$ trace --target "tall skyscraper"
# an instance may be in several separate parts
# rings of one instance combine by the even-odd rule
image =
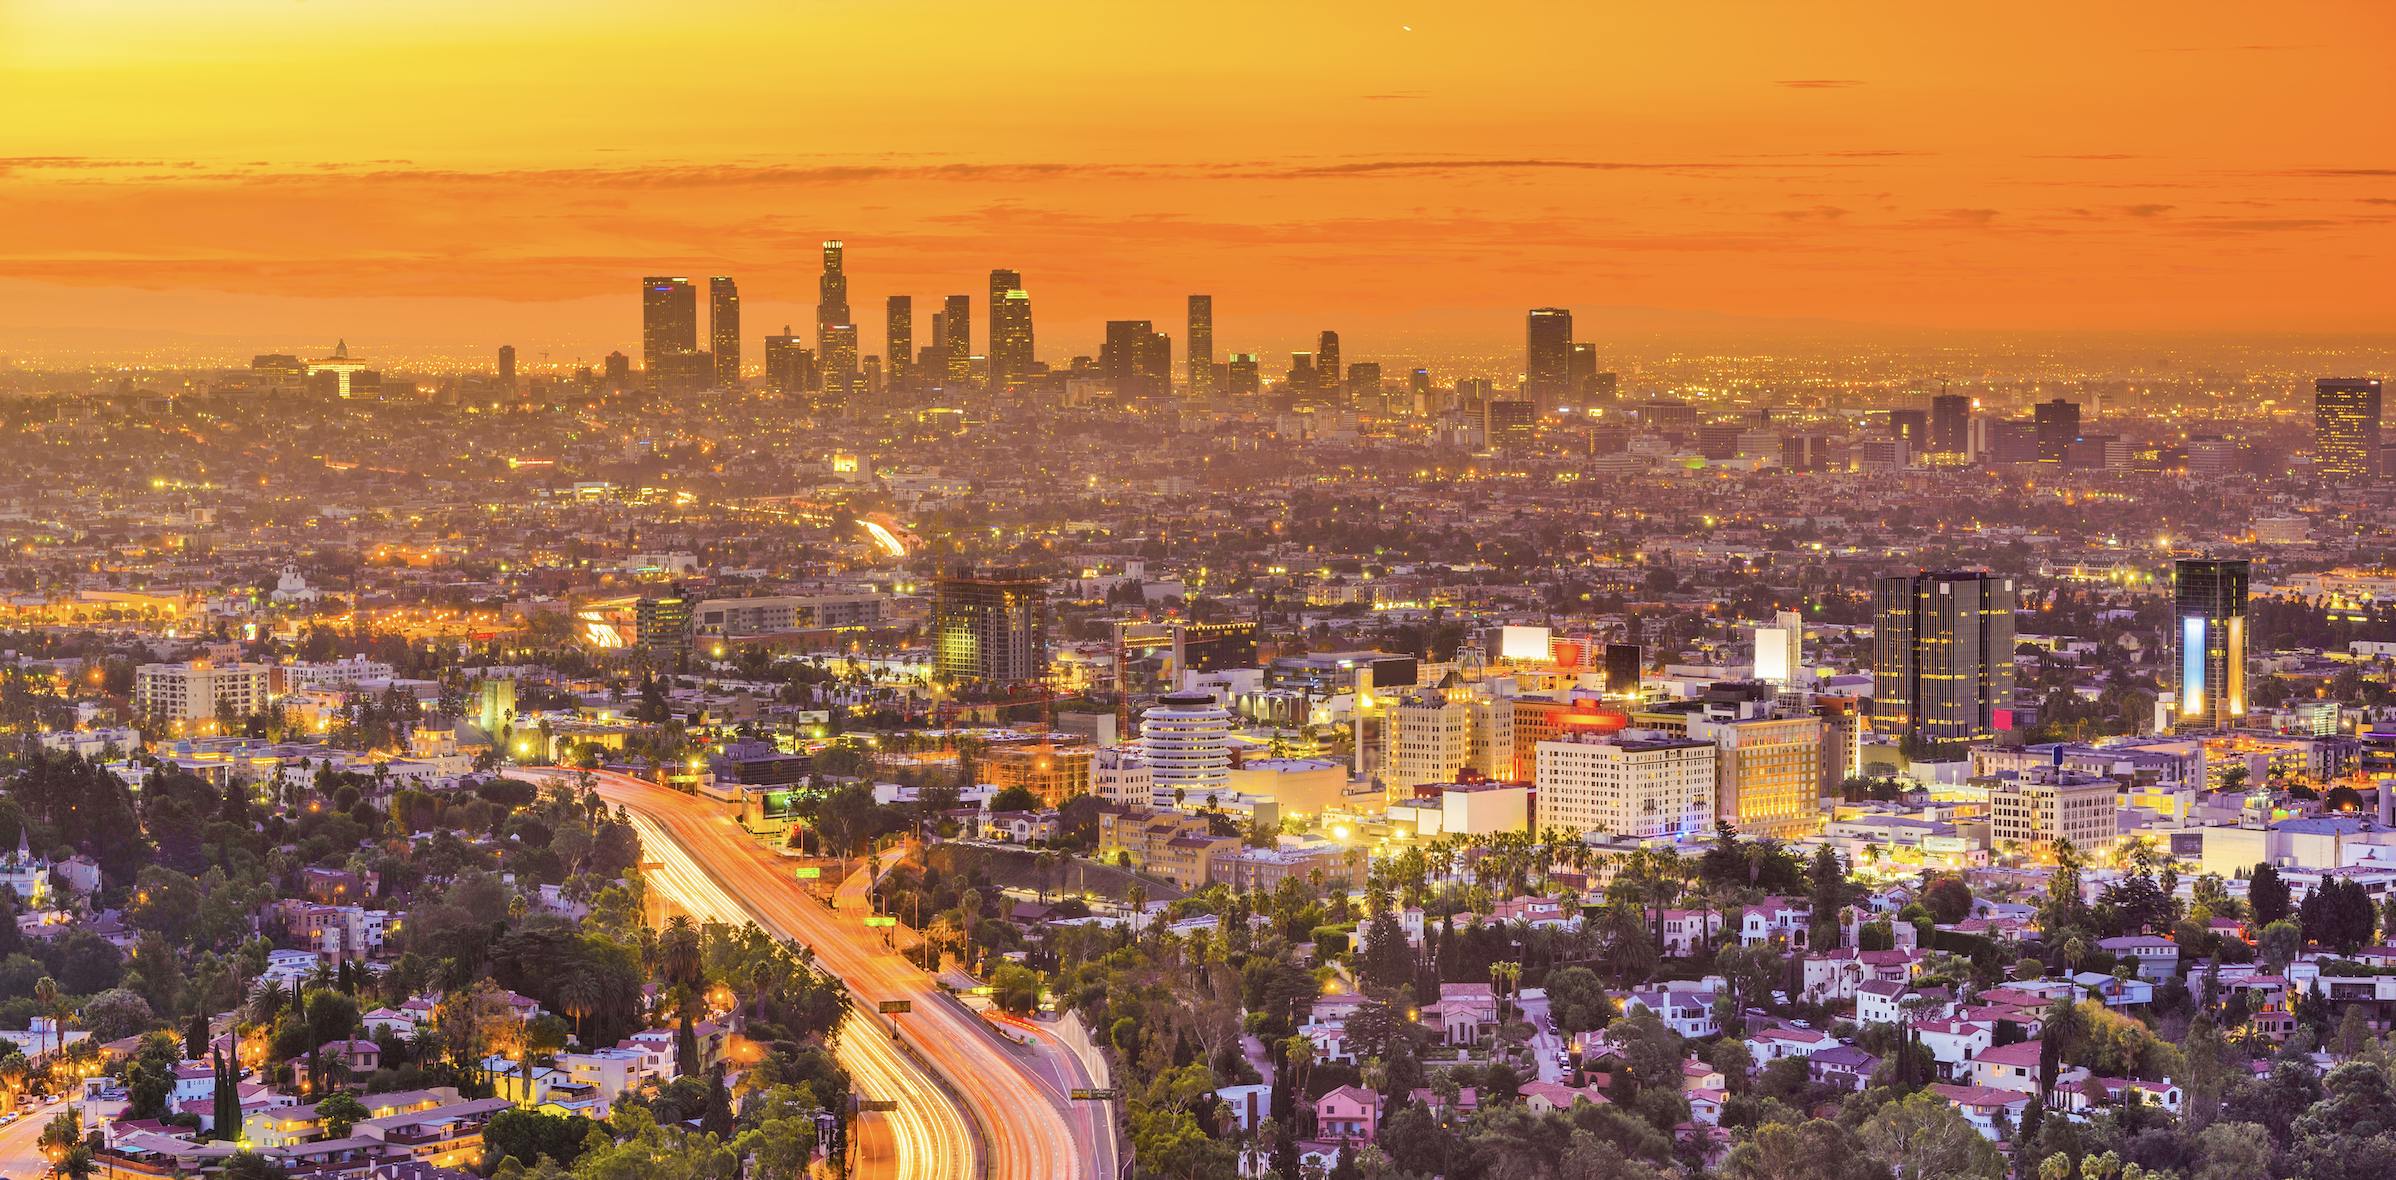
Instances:
[[[2060,398],[2040,403],[2034,407],[2034,420],[2037,444],[2037,459],[2042,462],[2063,462],[2071,445],[2079,441],[2081,434],[2081,409],[2079,404]]]
[[[517,375],[516,371],[517,351],[513,345],[504,345],[499,348],[497,356],[497,380],[503,390],[511,393],[515,391],[517,386]]]
[[[943,323],[944,327],[943,341],[946,352],[946,380],[960,387],[971,379],[970,295],[949,295],[944,301]]]
[[[1314,368],[1314,374],[1318,389],[1328,394],[1341,389],[1343,372],[1339,337],[1336,331],[1324,330],[1319,333]]]
[[[844,398],[863,392],[857,330],[855,325],[843,322],[824,328],[822,362],[824,386],[828,394]]]
[[[2174,599],[2177,628],[2175,642],[2175,690],[2176,726],[2183,728],[2226,728],[2242,723],[2246,710],[2246,674],[2249,562],[2239,559],[2185,559],[2175,562]]]
[[[650,277],[643,279],[643,369],[650,372],[662,372],[672,355],[696,352],[698,339],[696,289],[686,277]]]
[[[2015,675],[2014,654],[2015,579],[1986,572],[1960,571],[1891,576],[1876,580],[1874,595],[1873,728],[1918,743],[1951,743],[1992,739],[2011,706]]]
[[[781,334],[766,336],[764,343],[764,369],[769,388],[784,395],[804,393],[812,383],[813,355],[806,346],[805,338],[792,333],[789,326],[785,325]]]
[[[715,368],[716,384],[725,387],[737,386],[741,373],[740,299],[734,279],[726,276],[715,276],[710,278],[710,340]]]
[[[1967,395],[1941,394],[1931,400],[1929,450],[1936,453],[1949,454],[1968,454],[1970,446],[1971,400]]]
[[[1000,686],[1037,682],[1046,676],[1048,607],[1046,581],[1027,570],[1019,568],[979,568],[940,575],[935,584],[932,631],[935,676],[949,685]]]
[[[1587,342],[1573,342],[1570,347],[1567,386],[1571,403],[1575,408],[1586,408],[1593,393],[1593,386],[1598,372],[1596,344]]]
[[[1099,362],[1100,374],[1119,398],[1164,397],[1170,390],[1170,338],[1154,331],[1152,322],[1145,320],[1107,321]]]
[[[1187,381],[1191,396],[1203,396],[1213,393],[1213,308],[1211,295],[1192,294],[1187,299]]]
[[[991,276],[993,289],[988,315],[990,327],[988,350],[989,384],[992,389],[1017,389],[1028,380],[1034,364],[1034,343],[1031,302],[1027,292],[1020,286],[1020,278],[1010,271],[994,271]],[[997,289],[1002,278],[1012,284],[1003,290]]]
[[[2382,381],[2368,378],[2322,378],[2316,384],[2315,417],[2315,472],[2324,478],[2349,483],[2377,479],[2381,445]]]
[[[1032,334],[1029,297],[1024,291],[1020,274],[1012,270],[994,269],[989,274],[986,309],[987,329],[988,385],[993,389],[1011,388],[1022,383],[1032,366]]]
[[[912,322],[912,298],[905,295],[893,295],[886,298],[886,350],[889,378],[893,386],[904,387],[913,374],[915,361]]]
[[[1527,316],[1527,344],[1524,395],[1540,413],[1551,412],[1571,393],[1572,341],[1572,317],[1568,308],[1533,308]]]
[[[827,240],[822,245],[823,270],[819,282],[819,300],[817,310],[817,333],[819,350],[829,353],[822,340],[826,330],[833,325],[852,323],[848,301],[844,262],[844,247],[840,240]]]

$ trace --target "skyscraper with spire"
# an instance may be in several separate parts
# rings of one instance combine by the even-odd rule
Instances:
[[[844,267],[844,247],[840,240],[826,240],[822,246],[823,270],[819,283],[819,301],[817,311],[818,352],[829,354],[824,342],[827,329],[833,326],[852,323]]]

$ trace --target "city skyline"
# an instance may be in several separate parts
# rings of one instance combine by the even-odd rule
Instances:
[[[506,12],[437,7],[430,20],[334,6],[239,4],[188,15],[172,6],[19,6],[5,20],[0,72],[43,96],[0,176],[0,213],[29,228],[0,253],[0,336],[13,354],[181,339],[361,337],[475,353],[497,345],[595,358],[628,338],[605,301],[626,274],[738,275],[753,322],[804,322],[817,241],[857,242],[857,307],[890,294],[974,290],[991,266],[1016,268],[1059,339],[1096,341],[1107,319],[1175,320],[1188,291],[1222,294],[1221,339],[1276,344],[1336,318],[1350,336],[1432,333],[1459,343],[1502,341],[1520,307],[1572,306],[1585,332],[1909,334],[1926,331],[2386,332],[2386,301],[2364,297],[2396,251],[2396,219],[2373,183],[2390,165],[2385,131],[2321,113],[2367,108],[2384,10],[2338,5],[2278,14],[2267,37],[2234,11],[2127,8],[2072,16],[2068,39],[2052,34],[2062,9],[1984,21],[1875,6],[1842,23],[1766,11],[1727,25],[1702,14],[1329,8],[1273,15],[1275,36],[1332,50],[1318,70],[1264,70],[1252,53],[1168,54],[1129,31],[1089,33],[1089,6],[1055,5],[1051,21],[957,5],[920,24],[846,7],[788,13],[742,5],[696,15],[609,4],[563,34],[536,3]],[[714,79],[656,76],[637,101],[602,90],[650,56],[700,42],[740,62],[819,42],[918,67],[897,87],[845,64],[714,94]],[[792,152],[775,114],[875,96]],[[1235,5],[1192,19],[1191,35],[1237,47],[1260,10]],[[392,75],[419,79],[424,109],[393,118]],[[338,71],[300,48],[334,37],[351,47]],[[309,105],[262,101],[264,86],[305,88]],[[204,64],[184,48],[226,42],[245,48]],[[508,110],[505,120],[464,119],[463,103]],[[1041,24],[1086,31],[1060,40],[1028,37]],[[283,61],[272,82],[241,62]]]

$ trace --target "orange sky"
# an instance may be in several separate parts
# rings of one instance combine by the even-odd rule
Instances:
[[[1359,356],[1408,332],[1508,344],[1529,305],[1573,306],[1587,336],[1662,325],[1740,336],[1822,323],[1870,328],[2385,332],[2396,327],[2396,119],[2389,114],[2396,5],[2025,2],[1998,6],[1794,2],[1160,3],[908,0],[474,0],[0,0],[0,354],[149,343],[234,354],[348,338],[383,350],[519,348],[587,358],[636,343],[636,279],[646,273],[735,274],[749,306],[748,335],[811,319],[817,241],[850,243],[853,303],[877,349],[882,295],[980,292],[992,265],[1024,272],[1047,359],[1092,351],[1103,318],[1154,317],[1178,335],[1182,293],[1216,293],[1219,348],[1285,348],[1316,327],[1341,327]]]

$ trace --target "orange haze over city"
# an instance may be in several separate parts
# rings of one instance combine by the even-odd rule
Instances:
[[[642,274],[737,275],[753,326],[811,322],[820,240],[846,240],[853,301],[874,345],[883,294],[981,293],[990,267],[1018,269],[1036,305],[1042,356],[1093,352],[1105,318],[1178,320],[1185,292],[1214,292],[1224,346],[1267,348],[1327,327],[1518,347],[1524,307],[1570,305],[1598,331],[1869,333],[1936,330],[2368,334],[2396,327],[2396,126],[2387,102],[2396,7],[2380,4],[1249,3],[483,0],[467,2],[0,0],[0,352],[147,347],[233,354],[364,339],[386,350],[482,352],[499,340],[586,361],[638,343],[636,284]]]

